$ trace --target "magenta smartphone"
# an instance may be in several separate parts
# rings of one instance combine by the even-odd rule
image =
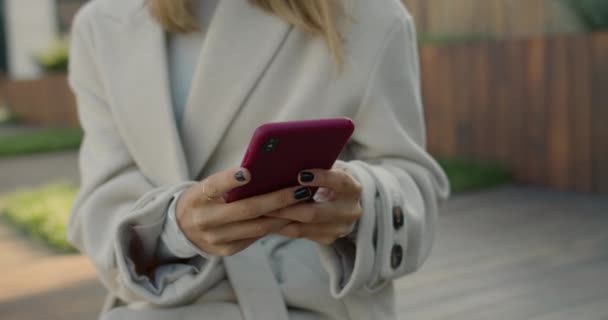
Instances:
[[[329,119],[268,123],[257,128],[251,140],[241,165],[250,171],[252,179],[247,185],[232,190],[225,198],[228,203],[298,185],[298,175],[302,170],[311,169],[330,169],[333,165],[354,131],[354,122],[347,118],[333,118]],[[311,191],[316,193],[316,187]]]

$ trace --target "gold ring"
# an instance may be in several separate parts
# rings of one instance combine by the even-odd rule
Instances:
[[[206,184],[204,181],[202,184],[202,193],[205,198],[209,201],[214,201],[218,199],[220,197],[211,197],[207,194],[205,188],[206,190]]]

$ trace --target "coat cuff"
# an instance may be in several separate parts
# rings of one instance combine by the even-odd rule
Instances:
[[[374,200],[376,191],[374,181],[367,171],[359,166],[356,161],[348,162],[339,161],[335,164],[345,167],[363,186],[362,201],[363,213],[357,225],[357,230],[347,237],[339,239],[332,245],[318,245],[321,262],[329,274],[330,284],[330,292],[334,298],[341,299],[350,293],[366,286],[374,274],[375,267],[373,262],[375,258],[375,250],[374,243],[371,238],[373,237],[376,223]]]
[[[377,213],[377,229],[382,231],[378,233],[376,244],[377,248],[376,255],[376,259],[379,263],[379,277],[383,279],[392,279],[397,277],[397,275],[405,274],[410,260],[407,256],[409,245],[408,240],[408,236],[418,239],[422,238],[423,234],[408,234],[408,228],[415,230],[421,230],[421,228],[412,228],[408,225],[413,222],[405,218],[412,215],[412,212],[425,212],[421,209],[415,210],[411,207],[415,205],[414,199],[419,198],[419,192],[414,184],[409,184],[407,189],[404,184],[400,184],[400,181],[405,179],[400,179],[400,170],[387,170],[387,166],[369,166],[369,169],[374,179],[378,189],[378,196],[376,201]],[[403,194],[414,195],[409,197],[407,203]]]
[[[157,248],[165,223],[169,203],[175,194],[196,182],[189,182],[170,188],[162,188],[151,191],[134,204],[129,214],[118,225],[114,243],[118,269],[117,277],[126,291],[117,293],[121,298],[131,300],[145,300],[153,304],[166,306],[177,305],[194,298],[207,289],[207,279],[218,277],[214,274],[220,271],[216,267],[220,260],[217,256],[207,259],[196,257],[189,259],[177,259],[162,261],[157,257]]]
[[[167,218],[165,221],[158,250],[160,255],[164,257],[188,258],[192,258],[198,255],[209,260],[212,256],[212,255],[200,249],[190,241],[182,231],[178,224],[176,217],[176,211],[177,203],[179,198],[185,190],[184,188],[173,195],[167,211]]]

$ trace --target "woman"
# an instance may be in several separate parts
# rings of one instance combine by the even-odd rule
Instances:
[[[78,101],[80,119],[85,132],[80,158],[82,182],[69,225],[70,242],[89,256],[109,294],[102,319],[395,319],[393,280],[418,269],[430,252],[439,202],[447,197],[449,186],[440,168],[426,152],[417,59],[416,38],[411,18],[397,0],[254,0],[94,0],[81,10],[75,21],[69,80]],[[254,128],[266,122],[335,117],[352,117],[358,128],[333,170],[309,170],[300,175],[301,186],[226,204],[220,195],[251,180],[250,173],[238,166]],[[322,187],[320,195],[309,203],[310,186]]]

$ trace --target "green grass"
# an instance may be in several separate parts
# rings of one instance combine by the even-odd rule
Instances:
[[[0,135],[0,157],[40,153],[67,150],[73,150],[78,149],[82,140],[83,134],[81,129],[73,128],[50,128],[29,132]]]
[[[490,188],[508,183],[512,181],[511,173],[506,169],[498,164],[488,163],[482,163],[474,161],[458,160],[447,160],[443,159],[438,161],[448,176],[451,183],[452,192],[456,193],[484,189]]]
[[[75,251],[67,241],[66,236],[66,230],[70,209],[74,200],[77,190],[74,186],[67,184],[55,184],[47,186],[33,189],[18,191],[1,198],[0,199],[0,214],[10,222],[27,233],[44,242],[53,248],[63,252],[73,252]]]
[[[608,1],[604,0],[561,0],[579,16],[586,26],[589,31],[595,31],[608,30]]]
[[[53,248],[63,252],[71,252],[75,251],[66,239],[66,226],[71,206],[77,191],[77,187],[67,184],[53,184],[43,187],[19,191],[0,198],[0,214],[13,224],[27,233],[44,242]],[[450,179],[454,193],[490,188],[499,185],[510,182],[511,177],[508,171],[498,165],[477,163],[469,161],[455,160],[439,160],[440,164],[445,170]]]
[[[0,107],[0,125],[7,125],[16,124],[20,122],[19,119],[6,108],[4,107]]]
[[[495,36],[488,34],[484,34],[478,33],[476,34],[429,34],[419,35],[418,39],[419,45],[423,46],[426,45],[444,45],[466,43],[475,43],[492,41],[497,40]]]

